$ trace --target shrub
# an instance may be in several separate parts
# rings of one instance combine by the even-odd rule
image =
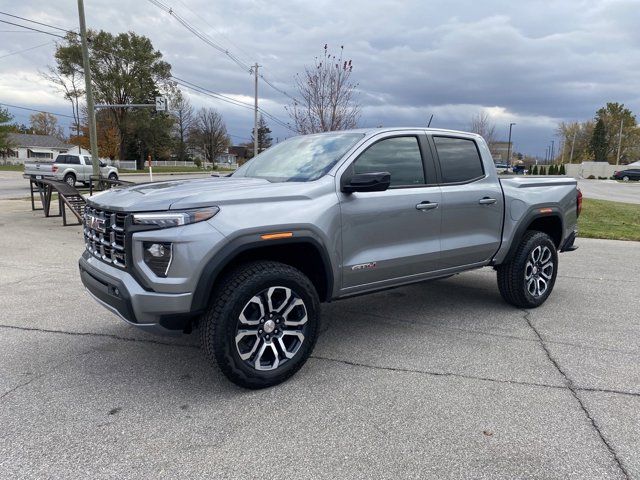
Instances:
[[[590,175],[586,178],[588,179],[592,179],[590,180],[597,178],[593,175]]]
[[[193,161],[197,168],[201,168],[202,166],[202,162],[200,158],[195,158]]]
[[[559,172],[560,175],[566,175],[566,172],[564,164],[561,164]]]

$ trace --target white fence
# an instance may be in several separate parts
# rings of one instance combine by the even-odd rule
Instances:
[[[576,178],[588,178],[591,176],[595,177],[596,179],[604,177],[608,178],[612,176],[615,171],[623,170],[627,167],[623,165],[611,165],[605,162],[584,162],[580,164],[565,164],[565,170],[567,175]]]

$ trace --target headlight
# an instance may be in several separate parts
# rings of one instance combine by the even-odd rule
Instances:
[[[209,207],[201,209],[185,211],[146,213],[135,213],[133,216],[133,224],[140,225],[154,226],[158,228],[165,228],[185,225],[207,220],[213,217],[219,211],[219,207]]]

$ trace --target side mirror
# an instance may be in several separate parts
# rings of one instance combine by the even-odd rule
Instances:
[[[364,192],[386,191],[390,185],[390,173],[386,172],[375,172],[371,173],[355,174],[344,181],[341,189],[343,193]]]
[[[99,162],[99,166],[102,167],[102,168],[107,166],[106,162],[100,161]]]

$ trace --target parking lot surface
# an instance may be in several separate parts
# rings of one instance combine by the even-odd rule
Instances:
[[[415,285],[324,305],[324,329],[312,358],[292,380],[274,388],[252,392],[233,386],[205,361],[193,335],[175,338],[148,336],[127,325],[100,306],[83,291],[76,265],[83,248],[80,227],[62,227],[59,218],[44,218],[24,201],[0,201],[0,478],[577,478],[640,478],[640,309],[639,292],[640,243],[578,239],[578,251],[561,255],[559,275],[553,295],[542,307],[528,312],[511,307],[500,299],[493,270],[483,269],[436,282]]]
[[[582,191],[585,198],[589,198],[627,203],[640,204],[640,182],[630,182],[624,183],[613,180],[593,180],[579,179],[578,186]]]

